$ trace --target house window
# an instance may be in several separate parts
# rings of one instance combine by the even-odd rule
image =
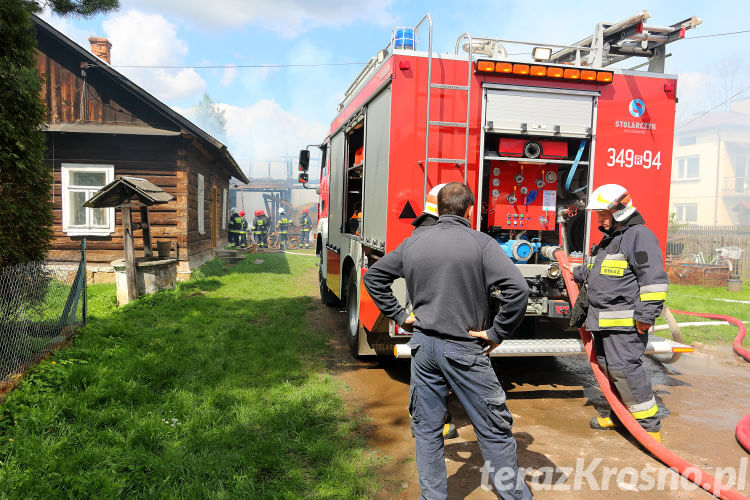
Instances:
[[[677,164],[676,175],[675,179],[686,180],[695,179],[697,180],[699,176],[699,156],[689,156],[691,157],[677,158]]]
[[[197,174],[198,189],[197,196],[198,230],[199,234],[205,234],[205,226],[204,222],[205,212],[205,204],[204,181],[204,176],[200,174]]]
[[[62,209],[63,231],[69,236],[106,236],[113,233],[115,220],[114,208],[86,208],[82,206],[84,202],[91,198],[97,191],[114,180],[114,165],[73,164],[63,163],[61,167],[62,191]]]
[[[227,190],[223,188],[222,209],[222,230],[226,229],[227,223],[228,214],[227,213]]]
[[[675,204],[675,211],[677,219],[681,222],[696,223],[697,221],[697,204]]]

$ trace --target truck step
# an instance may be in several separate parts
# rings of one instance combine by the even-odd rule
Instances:
[[[505,341],[489,354],[492,357],[552,356],[585,356],[585,350],[581,338],[566,338],[564,339],[509,339]],[[644,354],[670,354],[674,352],[693,352],[693,347],[654,335],[649,335],[649,340]],[[397,358],[407,358],[411,357],[411,351],[406,344],[397,344],[394,353]]]

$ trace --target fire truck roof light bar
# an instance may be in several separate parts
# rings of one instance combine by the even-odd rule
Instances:
[[[613,79],[613,72],[609,71],[601,71],[568,67],[520,64],[503,61],[495,61],[479,60],[476,64],[476,71],[480,73],[493,74],[527,76],[556,79],[575,80],[598,83],[611,83]]]

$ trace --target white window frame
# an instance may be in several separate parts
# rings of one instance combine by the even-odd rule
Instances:
[[[115,232],[115,208],[107,208],[107,226],[94,226],[90,224],[83,226],[76,226],[71,224],[72,215],[69,207],[70,191],[87,191],[86,201],[101,188],[93,186],[75,186],[70,184],[70,171],[105,172],[106,185],[114,180],[114,165],[100,164],[87,164],[61,163],[62,221],[63,231],[69,236],[108,236]],[[93,209],[85,208],[87,221],[89,221]]]
[[[228,216],[227,211],[227,189],[225,188],[223,189],[222,208],[222,218],[221,216],[222,222],[222,230],[225,230],[227,227],[227,220]]]
[[[697,223],[697,216],[698,212],[697,207],[699,206],[695,203],[683,203],[679,204],[675,204],[675,213],[678,221],[682,222],[693,223]],[[695,208],[695,220],[688,220],[685,216],[688,208]]]
[[[198,230],[199,234],[205,234],[205,180],[203,174],[197,174],[197,201],[198,205],[197,209],[198,217]]]
[[[694,181],[700,179],[700,155],[688,155],[690,156],[681,157],[676,159],[675,177],[674,180],[681,181]],[[697,159],[698,164],[697,173],[696,177],[687,177],[688,173],[688,161],[692,159]],[[682,176],[681,171],[684,167],[684,176]]]

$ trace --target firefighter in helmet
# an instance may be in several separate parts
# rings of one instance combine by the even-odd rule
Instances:
[[[665,272],[659,243],[653,232],[646,227],[644,218],[636,209],[626,188],[616,184],[606,184],[595,189],[585,210],[595,211],[603,238],[592,249],[588,265],[574,268],[574,278],[587,289],[589,304],[585,319],[585,326],[593,335],[598,364],[611,380],[623,402],[636,420],[654,438],[661,443],[661,422],[649,375],[642,365],[642,359],[648,340],[648,331],[660,314],[667,296],[668,278]],[[598,431],[616,428],[620,424],[613,416],[591,418],[590,426]]]
[[[241,223],[241,219],[236,208],[232,207],[230,211],[230,215],[228,223],[228,232],[229,246],[232,247],[239,245],[239,236],[242,227]]]
[[[247,248],[247,233],[248,225],[247,221],[244,216],[245,216],[245,211],[241,210],[238,214],[240,218],[240,228],[241,232],[239,234],[239,248]]]
[[[260,213],[260,217],[263,222],[261,234],[262,246],[264,248],[268,248],[268,233],[272,230],[270,218],[265,214],[265,212],[261,210]]]
[[[309,238],[310,232],[312,228],[312,221],[309,215],[309,210],[306,208],[302,210],[302,215],[300,221],[300,225],[301,235],[302,239],[301,244],[304,248],[310,248],[310,243]]]
[[[287,217],[283,208],[279,208],[279,218],[277,222],[277,228],[279,235],[279,239],[280,247],[283,251],[288,247],[288,238],[291,222],[291,220]]]
[[[256,243],[259,248],[265,248],[264,237],[263,237],[266,232],[267,221],[263,210],[255,210],[254,214],[254,218],[252,226],[252,232],[255,244]]]

